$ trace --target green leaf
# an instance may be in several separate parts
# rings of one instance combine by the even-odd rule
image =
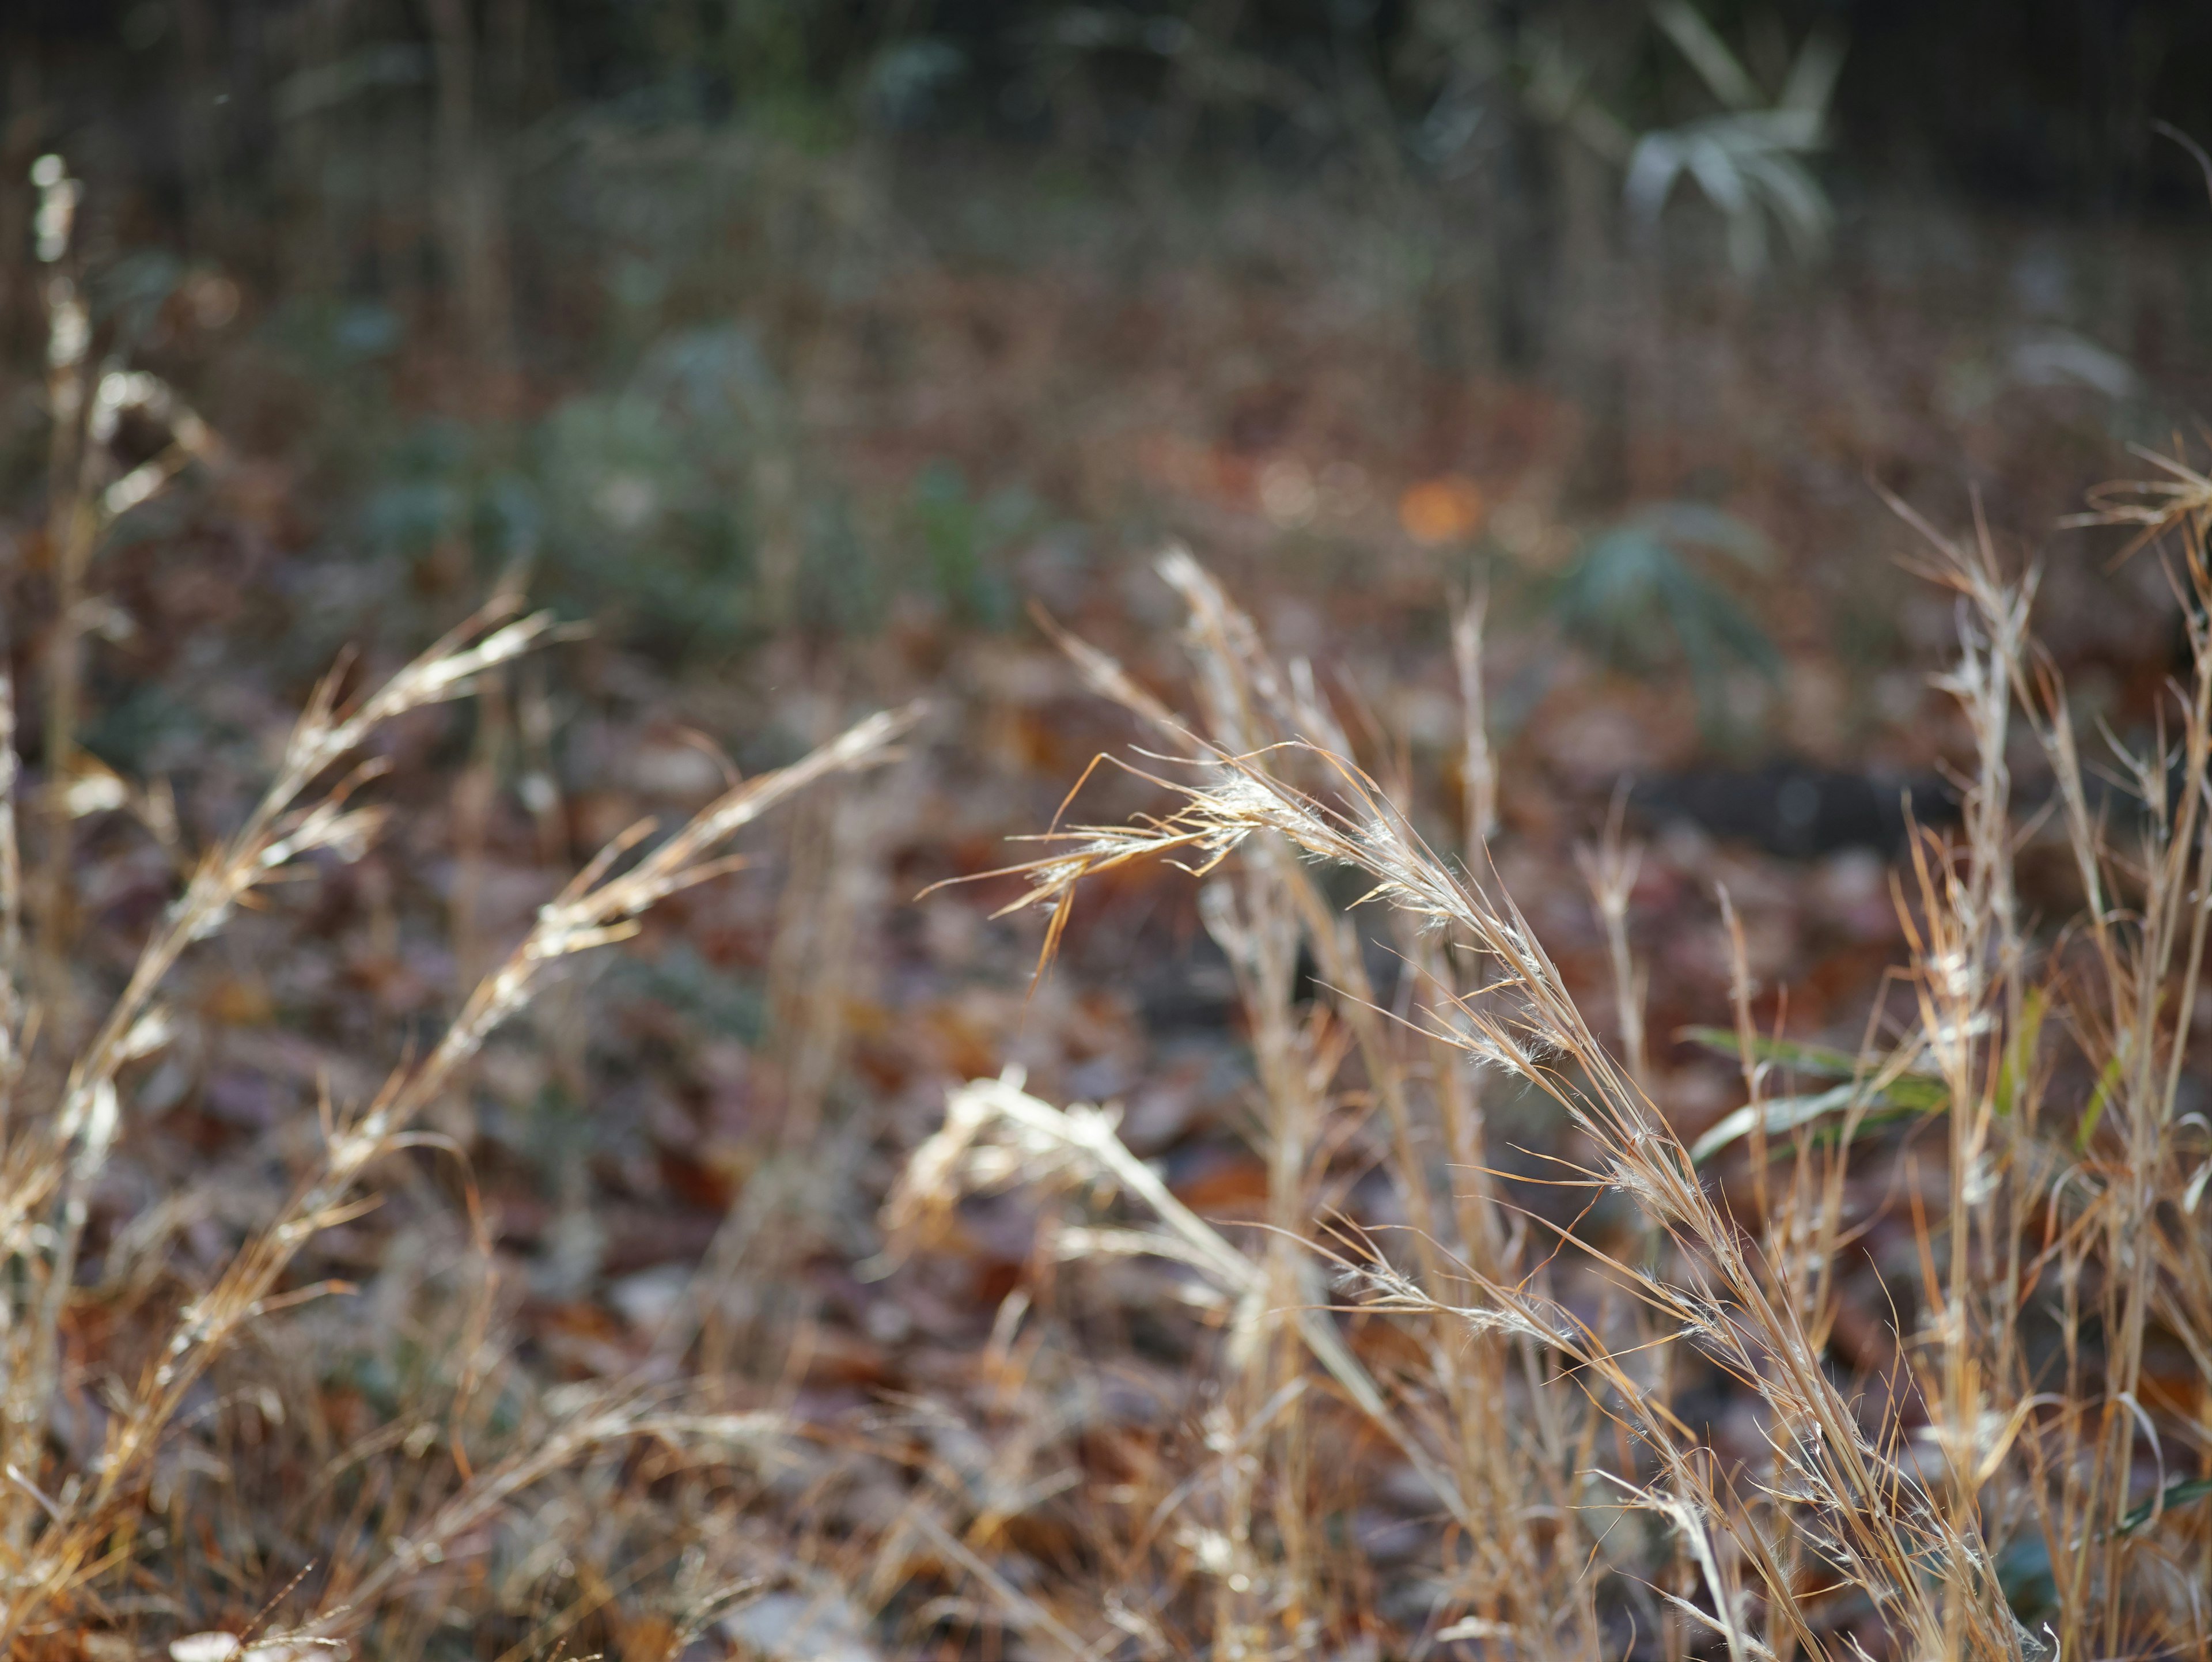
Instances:
[[[1669,545],[1709,547],[1726,554],[1751,570],[1765,570],[1773,563],[1773,550],[1764,536],[1741,519],[1705,503],[1692,502],[1669,502],[1647,506],[1623,521],[1622,528]]]
[[[2116,1532],[2122,1536],[2130,1534],[2149,1522],[2154,1515],[2212,1495],[2212,1478],[2201,1477],[2178,1482],[2168,1485],[2155,1496],[2141,1503],[2124,1515]]]
[[[1830,1047],[1756,1034],[1751,1039],[1752,1059],[1799,1073],[1842,1080],[1881,1078],[1891,1069],[1889,1058],[1859,1059]],[[1912,1111],[1936,1111],[1948,1105],[1948,1090],[1936,1075],[1914,1068],[1889,1079],[1873,1099]],[[1676,1036],[1741,1062],[1743,1054],[1735,1032],[1704,1026],[1679,1029]]]
[[[1564,629],[1600,655],[1639,673],[1654,671],[1670,661],[1682,662],[1690,673],[1705,722],[1716,726],[1724,712],[1726,673],[1738,665],[1777,679],[1784,668],[1780,653],[1751,613],[1722,584],[1698,569],[1685,551],[1708,551],[1753,570],[1770,563],[1770,547],[1754,528],[1718,509],[1698,502],[1662,502],[1639,509],[1592,535],[1555,586],[1551,602]]]
[[[2087,1149],[2119,1081],[2123,1069],[2124,1056],[2116,1053],[2100,1071],[2096,1090],[2076,1131],[2077,1151]]]
[[[1754,1109],[1748,1104],[1723,1118],[1698,1139],[1690,1150],[1693,1164],[1702,1165],[1719,1153],[1749,1136],[1759,1118],[1763,1117],[1768,1138],[1785,1136],[1828,1116],[1846,1113],[1856,1101],[1864,1105],[1856,1124],[1859,1129],[1917,1117],[1948,1105],[1941,1101],[1931,1106],[1923,1101],[1901,1102],[1887,1093],[1867,1094],[1863,1086],[1847,1083],[1818,1093],[1767,1099]],[[1832,1129],[1840,1135],[1841,1124]]]
[[[2038,987],[2029,989],[2024,1000],[2020,1022],[2008,1044],[2000,1068],[1995,1098],[1995,1111],[2002,1117],[2013,1113],[2025,1074],[2032,1064],[2049,1001],[2046,989]]]
[[[1755,1034],[1749,1040],[1752,1061],[1806,1075],[1845,1081],[1820,1093],[1779,1097],[1736,1110],[1708,1129],[1690,1149],[1693,1162],[1699,1164],[1748,1135],[1762,1118],[1767,1136],[1785,1136],[1817,1120],[1861,1106],[1859,1126],[1880,1124],[1948,1110],[1948,1092],[1941,1080],[1925,1073],[1911,1070],[1892,1073],[1894,1059],[1861,1059],[1829,1047]],[[1735,1032],[1713,1027],[1694,1026],[1680,1030],[1677,1036],[1739,1061],[1743,1060],[1743,1043]]]
[[[1743,65],[1703,15],[1686,0],[1655,0],[1652,9],[1655,20],[1698,74],[1717,100],[1733,110],[1756,108],[1761,100],[1759,91]]]
[[[1863,1070],[1858,1059],[1832,1048],[1753,1033],[1750,1041],[1753,1060],[1781,1065],[1802,1073],[1840,1079],[1857,1077]],[[1689,1026],[1678,1031],[1678,1037],[1740,1061],[1743,1060],[1739,1035],[1733,1031],[1708,1026]]]
[[[1701,1165],[1729,1146],[1748,1137],[1762,1117],[1769,1137],[1785,1135],[1823,1116],[1847,1108],[1859,1090],[1854,1085],[1847,1084],[1815,1094],[1774,1098],[1755,1105],[1747,1105],[1723,1117],[1698,1139],[1690,1150],[1693,1162]]]
[[[1881,1090],[1878,1100],[1891,1103],[1907,1113],[1930,1113],[1944,1111],[1951,1105],[1948,1090],[1942,1081],[1917,1073],[1909,1073],[1890,1081]]]

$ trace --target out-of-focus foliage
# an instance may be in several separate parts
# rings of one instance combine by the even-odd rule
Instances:
[[[1763,537],[1740,520],[1703,503],[1668,502],[1642,508],[1593,535],[1559,580],[1553,595],[1554,613],[1571,636],[1617,664],[1646,674],[1674,659],[1687,666],[1707,724],[1717,723],[1724,709],[1727,674],[1747,667],[1770,678],[1780,674],[1782,660],[1772,642],[1725,584],[1688,557],[1690,550],[1721,555],[1747,575],[1765,570],[1772,555]]]
[[[1663,0],[1653,8],[1656,18],[1722,105],[1725,113],[1674,127],[1646,132],[1638,139],[1628,165],[1625,189],[1628,206],[1647,224],[1655,223],[1678,179],[1690,178],[1726,219],[1730,258],[1740,273],[1754,273],[1768,258],[1766,222],[1771,216],[1802,257],[1816,253],[1825,246],[1834,214],[1828,198],[1802,159],[1823,143],[1827,110],[1844,54],[1834,38],[1816,32],[1800,47],[1779,94],[1770,102],[1733,52],[1687,0]]]
[[[915,478],[910,515],[927,557],[927,569],[937,595],[963,621],[1000,628],[1012,620],[1018,601],[1001,557],[1010,544],[1034,521],[1038,508],[1024,492],[1009,488],[977,500],[959,469],[941,460],[925,466]]]

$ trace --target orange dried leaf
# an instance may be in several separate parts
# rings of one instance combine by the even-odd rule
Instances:
[[[1486,508],[1480,490],[1473,481],[1460,474],[1448,474],[1415,483],[1403,492],[1397,505],[1400,522],[1407,534],[1425,545],[1436,546],[1465,540],[1480,527]]]

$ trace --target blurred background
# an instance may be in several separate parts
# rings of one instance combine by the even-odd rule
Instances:
[[[47,277],[65,270],[88,297],[93,361],[157,374],[206,429],[174,488],[121,517],[87,570],[81,746],[99,767],[167,791],[168,819],[86,796],[82,977],[113,977],[197,849],[234,824],[312,682],[350,644],[377,666],[420,648],[510,574],[586,630],[463,712],[408,728],[388,840],[214,944],[190,969],[180,1039],[131,1110],[147,1126],[96,1201],[92,1250],[180,1169],[251,1192],[282,1184],[269,1129],[430,1031],[573,865],[641,813],[675,813],[823,739],[861,708],[923,694],[935,714],[901,764],[810,801],[738,879],[686,896],[574,1001],[496,1044],[440,1128],[466,1150],[524,1357],[549,1379],[622,1377],[710,1250],[758,1272],[723,1281],[723,1366],[784,1382],[823,1422],[902,1392],[983,1392],[971,1363],[1030,1265],[1027,1223],[995,1214],[900,1280],[863,1275],[888,1174],[940,1113],[946,1084],[1020,1061],[1045,1096],[1122,1102],[1127,1140],[1212,1217],[1267,1192],[1242,1129],[1253,1074],[1228,972],[1180,873],[1127,872],[1087,891],[1054,972],[1031,989],[1042,920],[994,917],[1006,881],[924,889],[1018,859],[1093,756],[1137,737],[1064,666],[1039,614],[1106,646],[1170,698],[1188,677],[1155,555],[1185,541],[1323,685],[1367,762],[1407,778],[1414,819],[1449,847],[1464,794],[1451,613],[1488,597],[1487,710],[1501,754],[1499,868],[1569,975],[1609,1009],[1604,941],[1574,856],[1623,792],[1642,840],[1632,933],[1651,976],[1654,1094],[1692,1132],[1732,1105],[1735,1066],[1671,1039],[1684,1023],[1729,1019],[1717,881],[1742,910],[1762,1020],[1854,1044],[1899,935],[1886,868],[1914,810],[1940,823],[1964,731],[1926,679],[1955,648],[1950,600],[1910,569],[1917,537],[1884,496],[2045,569],[2038,621],[2089,730],[2146,734],[2181,647],[2176,605],[2155,559],[2059,522],[2144,446],[2194,445],[2212,382],[2212,7],[2119,0],[15,0],[0,16],[0,599],[34,778],[53,608]],[[332,1273],[435,1279],[393,1245],[456,1207],[429,1160],[376,1221],[334,1232]],[[331,1328],[332,1400],[369,1423],[410,1363],[377,1323]],[[54,154],[82,184],[69,246],[48,248],[33,164]],[[179,417],[146,408],[112,423],[116,471],[164,451]],[[1089,788],[1084,818],[1158,804],[1125,777]],[[1110,1339],[1157,1360],[1186,1342],[1163,1329]]]
[[[2035,545],[2127,442],[2168,435],[2205,369],[2204,180],[2175,131],[2212,132],[2201,63],[2212,21],[2188,5],[1588,4],[1213,0],[1186,6],[464,0],[27,4],[9,9],[0,149],[0,316],[13,390],[0,418],[12,502],[32,503],[44,454],[31,161],[53,149],[85,183],[77,244],[102,356],[154,368],[187,392],[228,448],[211,495],[129,535],[170,538],[190,512],[235,604],[266,561],[307,603],[273,630],[312,664],[366,626],[400,631],[525,558],[538,589],[662,670],[739,676],[765,652],[867,664],[890,630],[1024,642],[1026,604],[1071,605],[1172,533],[1245,574],[1344,654],[1396,646],[1445,587],[1484,581],[1569,645],[1695,707],[1668,731],[1548,747],[1586,772],[1679,763],[1704,748],[1863,751],[1905,714],[1912,684],[1884,676],[1937,627],[1892,564],[1877,484],[1941,515],[1980,490],[1993,524]],[[2124,682],[2163,590],[2148,575],[2065,607],[2069,642]],[[118,767],[152,741],[107,706]],[[1546,696],[1517,679],[1509,723]]]

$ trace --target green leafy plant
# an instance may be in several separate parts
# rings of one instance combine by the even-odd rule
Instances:
[[[1551,598],[1554,614],[1571,636],[1612,662],[1639,673],[1651,673],[1675,657],[1686,666],[1695,688],[1702,719],[1710,728],[1723,722],[1726,675],[1732,667],[1747,667],[1771,679],[1782,669],[1779,654],[1761,627],[1722,584],[1699,569],[1685,551],[1701,549],[1718,553],[1747,573],[1763,570],[1770,559],[1769,547],[1758,533],[1734,516],[1700,503],[1668,502],[1644,508],[1607,527],[1589,540],[1561,577]]]
[[[1016,609],[1013,587],[1002,564],[1010,545],[1035,523],[1038,508],[1027,493],[1010,487],[978,498],[957,466],[939,460],[924,466],[915,478],[909,501],[908,514],[922,550],[929,586],[940,601],[959,619],[999,629],[1012,621]]]
[[[636,369],[613,391],[579,393],[519,432],[433,419],[416,423],[388,453],[384,481],[365,498],[362,522],[371,548],[416,559],[458,540],[486,573],[524,557],[543,562],[545,594],[566,612],[609,614],[639,640],[678,653],[730,648],[764,625],[756,552],[767,503],[786,481],[783,409],[776,381],[745,331],[724,326],[675,332],[647,349]]]
[[[1920,1067],[1905,1065],[1893,1057],[1863,1059],[1826,1047],[1753,1035],[1747,1050],[1753,1068],[1771,1068],[1845,1082],[1815,1093],[1765,1098],[1725,1116],[1691,1145],[1691,1158],[1701,1166],[1762,1127],[1767,1137],[1782,1139],[1806,1126],[1832,1119],[1838,1136],[1846,1141],[1859,1129],[1944,1111],[1949,1105],[1949,1092],[1941,1079]],[[1742,1062],[1747,1050],[1739,1035],[1722,1028],[1692,1027],[1683,1031],[1681,1038]]]
[[[1822,251],[1832,224],[1833,205],[1805,161],[1823,144],[1827,110],[1843,58],[1842,43],[1832,34],[1816,32],[1804,40],[1778,91],[1763,89],[1736,54],[1688,0],[1654,0],[1652,16],[1721,110],[1686,122],[1644,129],[1613,111],[1594,89],[1595,67],[1574,40],[1559,31],[1538,27],[1528,31],[1519,57],[1525,107],[1540,120],[1563,131],[1624,172],[1624,196],[1632,217],[1647,231],[1656,226],[1677,184],[1687,178],[1723,217],[1730,261],[1741,276],[1756,276],[1770,263],[1770,222],[1802,259]]]
[[[1744,275],[1759,272],[1769,261],[1768,221],[1778,226],[1800,258],[1816,255],[1825,245],[1833,217],[1829,199],[1802,160],[1822,143],[1826,111],[1844,54],[1836,39],[1816,32],[1801,46],[1782,88],[1770,97],[1704,17],[1687,0],[1656,0],[1653,16],[1723,108],[1718,114],[1641,135],[1631,153],[1624,190],[1631,211],[1647,225],[1655,223],[1678,180],[1688,177],[1724,218],[1731,263]]]

